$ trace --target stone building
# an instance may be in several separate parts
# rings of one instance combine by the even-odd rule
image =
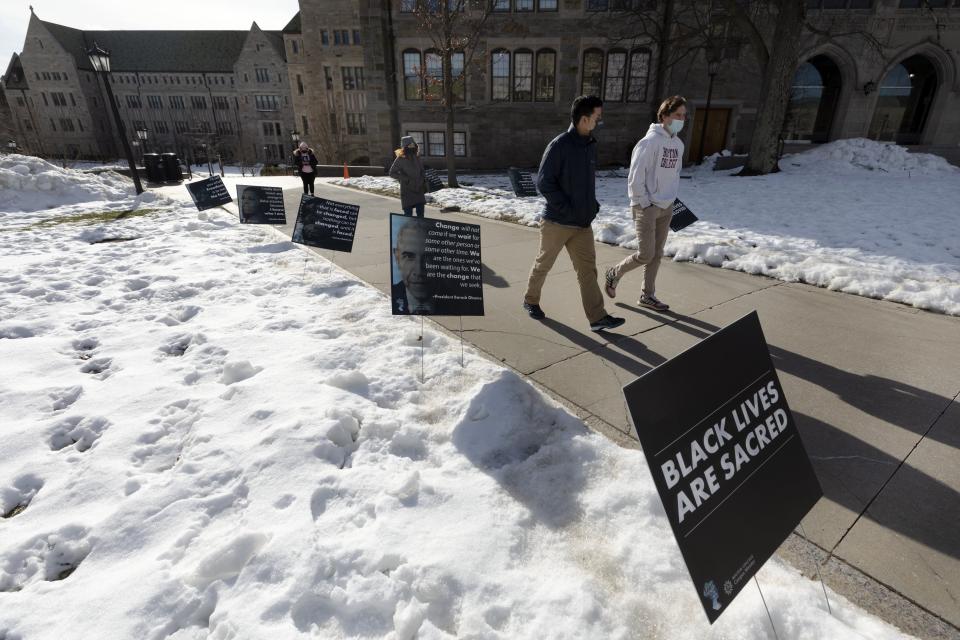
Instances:
[[[601,163],[627,163],[632,146],[650,124],[650,113],[664,96],[679,93],[690,100],[688,126],[685,132],[687,162],[699,158],[701,132],[705,119],[704,155],[725,149],[744,153],[749,147],[759,102],[758,64],[748,45],[725,36],[718,70],[714,75],[709,117],[705,106],[711,77],[702,52],[664,70],[664,95],[654,95],[659,50],[656,41],[638,35],[627,8],[632,4],[658,10],[665,2],[610,0],[493,0],[475,65],[465,70],[464,101],[457,113],[454,140],[446,140],[444,115],[436,94],[440,66],[428,36],[417,29],[413,0],[384,3],[336,0],[320,3],[302,0],[297,29],[305,100],[295,104],[299,122],[305,116],[316,136],[337,134],[332,146],[341,149],[336,161],[368,158],[375,164],[388,163],[401,135],[412,135],[420,141],[428,163],[441,167],[446,149],[452,144],[460,168],[487,168],[538,164],[545,143],[567,126],[570,101],[577,95],[594,92],[605,98],[604,127],[598,134]],[[820,28],[838,36],[826,40],[807,33],[783,135],[790,145],[818,143],[852,136],[886,140],[960,156],[960,0],[808,0],[808,16]],[[329,124],[330,132],[313,126],[321,121]],[[675,0],[679,5],[706,0]],[[730,29],[721,18],[721,32]],[[359,83],[349,81],[363,73]]]
[[[198,162],[220,154],[225,161],[272,162],[287,160],[291,149],[290,133],[295,127],[283,34],[262,30],[254,23],[249,31],[83,31],[40,20],[32,11],[22,52],[12,56],[1,85],[11,108],[19,143],[25,151],[51,157],[113,159],[122,156],[102,81],[93,70],[86,53],[95,43],[111,53],[111,83],[128,138],[134,140],[137,127],[149,130],[146,150],[154,152],[172,151]]]

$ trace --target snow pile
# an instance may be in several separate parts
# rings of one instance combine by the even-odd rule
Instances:
[[[664,253],[679,261],[693,261],[794,282],[802,282],[858,295],[888,300],[960,316],[960,227],[956,222],[955,207],[960,198],[960,171],[935,155],[909,153],[902,147],[860,139],[839,141],[782,159],[779,174],[751,177],[733,177],[740,170],[710,171],[706,165],[684,171],[693,178],[680,180],[680,198],[701,221],[669,237]],[[475,184],[459,189],[444,189],[428,196],[440,206],[457,206],[464,212],[531,225],[539,224],[543,208],[543,198],[517,198],[512,194],[507,174],[463,175],[460,182]],[[636,249],[636,232],[626,192],[626,170],[598,171],[597,194],[602,207],[593,226],[598,241]],[[391,178],[363,178],[331,182],[385,193],[398,188]]]
[[[11,212],[32,211],[64,205],[91,202],[115,202],[134,199],[134,190],[132,181],[112,172],[108,172],[97,175],[61,168],[40,158],[15,154],[0,155],[0,222],[4,215]]]
[[[827,143],[800,154],[787,155],[781,161],[781,168],[790,172],[792,167],[800,167],[807,171],[830,174],[838,172],[848,173],[863,170],[897,174],[908,172],[915,175],[922,175],[958,178],[960,170],[949,163],[942,157],[930,154],[910,153],[905,147],[887,142],[880,142],[862,138],[852,138]]]
[[[136,219],[125,218],[103,225],[129,242],[87,244],[70,224],[0,233],[0,336],[0,452],[0,490],[0,588],[0,637],[42,639],[343,638],[441,639],[608,638],[769,638],[769,626],[756,590],[746,589],[715,626],[708,625],[669,528],[640,451],[619,449],[514,375],[470,352],[462,369],[457,339],[430,330],[419,340],[420,321],[392,316],[387,298],[325,261],[261,228],[241,227],[228,212],[178,206]],[[790,638],[901,638],[897,631],[831,594],[834,616],[827,614],[819,585],[774,559],[758,575],[778,628]],[[419,382],[421,347],[425,357],[425,382]]]

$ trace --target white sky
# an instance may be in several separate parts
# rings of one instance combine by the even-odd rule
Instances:
[[[166,29],[246,30],[255,20],[262,29],[281,30],[299,9],[298,0],[170,0],[157,0],[149,3],[142,0],[0,0],[0,75],[4,72],[12,53],[21,51],[28,25],[31,3],[38,17],[46,21],[86,30],[104,30]]]

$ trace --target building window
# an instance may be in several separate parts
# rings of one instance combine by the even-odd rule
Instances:
[[[350,113],[346,114],[347,131],[349,135],[365,135],[366,131],[365,114]]]
[[[331,69],[329,66],[325,66],[324,69],[325,80],[326,90],[333,90],[333,79]]]
[[[465,132],[454,132],[454,153],[455,157],[466,157],[466,136]]]
[[[432,50],[424,52],[426,92],[425,96],[427,101],[443,99],[443,75],[442,56],[436,51]]]
[[[140,109],[142,104],[138,95],[126,95],[126,104],[127,108],[133,108]]]
[[[227,96],[213,96],[212,99],[213,107],[218,110],[230,110],[229,101]]]
[[[65,95],[61,92],[55,92],[50,95],[55,106],[67,107]],[[139,107],[139,98],[136,96],[129,96],[137,98],[137,107]]]
[[[645,102],[646,98],[648,79],[649,74],[650,52],[646,50],[635,50],[631,52],[629,78],[627,97],[627,102]]]
[[[400,13],[413,13],[416,8],[416,0],[401,0],[400,7]]]
[[[587,0],[586,7],[586,11],[590,11],[592,12],[599,11],[607,11],[609,8],[609,0]]]
[[[61,118],[60,123],[61,129],[65,132],[75,132],[75,127],[72,120],[67,118]]]
[[[428,155],[441,157],[445,156],[445,132],[430,131],[432,132],[427,132],[428,138]]]
[[[255,101],[256,109],[259,111],[277,111],[279,108],[279,96],[273,95],[255,95]]]
[[[360,35],[360,31],[358,30],[353,30],[352,35],[353,33],[353,44],[356,45],[360,45],[361,41]]]
[[[426,155],[426,149],[424,143],[424,132],[420,131],[407,131],[405,135],[412,137],[417,145],[419,149],[421,154]]]
[[[158,134],[168,134],[169,130],[166,121],[154,121],[153,124],[154,132]]]
[[[304,95],[304,87],[301,74],[296,74],[296,80],[298,95]]]
[[[534,0],[514,0],[515,2],[514,8],[516,12],[532,12],[534,9]]]
[[[533,52],[526,50],[514,51],[514,64],[513,97],[513,101],[531,101],[533,94]]]
[[[217,130],[218,134],[225,135],[233,135],[233,126],[231,122],[227,121],[228,122],[217,122]]]
[[[491,0],[491,10],[494,12],[510,12],[510,0]]]
[[[353,90],[355,86],[353,71],[353,67],[341,67],[341,73],[343,88],[345,90]]]
[[[302,116],[302,133],[305,135],[309,135],[309,123],[307,118],[304,114],[304,116]]]
[[[535,97],[536,101],[547,102],[553,102],[555,93],[555,79],[556,53],[551,50],[541,50],[537,53],[536,70],[536,93]]]
[[[603,70],[603,52],[592,48],[584,53],[583,71],[580,95],[593,95],[598,96],[601,94]]]
[[[49,106],[49,103],[47,98],[46,93],[41,92],[41,96],[43,100],[45,106]]]
[[[50,124],[52,131],[56,132],[57,131],[56,126],[54,122],[53,118],[50,118]]]
[[[149,107],[153,109],[162,109],[162,103],[161,96],[150,95],[147,96],[148,102]]]
[[[329,36],[327,31],[325,30],[321,30],[321,42],[323,46],[328,46],[329,44]]]
[[[76,107],[77,105],[76,100],[75,102],[74,94],[71,92],[69,95],[71,103],[71,106]]]
[[[269,82],[269,70],[265,68],[256,68],[255,71],[256,81],[260,83],[264,83]]]
[[[610,101],[622,101],[624,93],[627,53],[623,51],[612,51],[607,54],[607,71],[603,99]]]
[[[495,101],[505,101],[510,99],[510,53],[505,50],[497,50],[492,53],[491,62],[491,99]]]
[[[268,122],[264,121],[262,124],[263,135],[266,137],[274,137],[274,122]]]
[[[329,118],[330,128],[332,132],[336,133],[338,130],[338,122],[336,113],[330,113]]]
[[[422,99],[422,80],[420,75],[421,65],[421,55],[419,51],[415,50],[408,50],[403,52],[404,94],[406,100],[418,100]]]
[[[193,109],[200,110],[205,110],[207,107],[206,100],[204,96],[191,96],[191,104]]]
[[[335,30],[333,31],[334,37],[334,45],[341,45],[341,31],[339,30]]]
[[[299,52],[298,45],[295,39],[290,41],[292,52],[294,54],[298,54]]]
[[[184,101],[182,96],[169,96],[168,101],[171,109],[184,109],[185,107]]]
[[[176,133],[180,134],[184,134],[188,132],[189,128],[188,122],[184,121],[175,121],[175,129]]]
[[[466,101],[465,92],[465,83],[464,70],[465,58],[463,52],[455,52],[451,54],[451,74],[453,82],[453,92],[456,99],[462,101]]]

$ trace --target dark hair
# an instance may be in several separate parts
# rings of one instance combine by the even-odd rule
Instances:
[[[572,103],[570,115],[573,125],[576,126],[582,117],[589,117],[595,109],[603,106],[603,101],[598,97],[594,95],[576,97]]]
[[[658,109],[657,116],[658,121],[662,121],[663,117],[672,114],[677,111],[680,107],[685,106],[687,102],[685,98],[679,95],[674,95],[663,101]]]

